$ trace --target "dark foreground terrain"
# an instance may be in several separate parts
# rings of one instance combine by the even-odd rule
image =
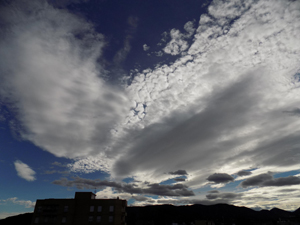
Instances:
[[[228,225],[276,225],[300,225],[300,208],[293,212],[286,211],[275,208],[271,210],[265,210],[257,211],[244,207],[240,207],[224,204],[218,204],[209,206],[201,205],[182,206],[164,205],[160,205],[140,207],[127,207],[127,225],[197,225],[208,224],[221,225],[219,224]],[[19,224],[26,225],[30,225],[33,213],[27,213],[0,220],[0,225],[15,225]]]

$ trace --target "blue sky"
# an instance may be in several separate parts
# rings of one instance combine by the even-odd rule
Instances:
[[[300,70],[300,1],[265,0],[155,1],[73,0],[55,1],[38,0],[30,1],[15,0],[0,3],[0,35],[0,138],[0,218],[27,212],[32,212],[36,199],[53,198],[72,198],[75,191],[97,191],[97,198],[124,198],[132,205],[167,204],[207,204],[226,203],[258,209],[268,209],[276,207],[291,211],[299,208],[300,168],[299,74]]]

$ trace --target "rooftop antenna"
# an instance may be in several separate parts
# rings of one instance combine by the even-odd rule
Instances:
[[[96,195],[96,191],[97,192],[95,187],[94,192],[95,196]]]

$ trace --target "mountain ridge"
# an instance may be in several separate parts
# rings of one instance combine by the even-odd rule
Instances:
[[[191,224],[198,220],[208,220],[213,221],[216,225],[221,223],[226,224],[244,225],[251,224],[262,224],[268,222],[272,225],[278,221],[289,221],[296,222],[296,224],[300,224],[300,208],[292,212],[276,208],[269,210],[264,210],[256,211],[250,208],[225,204],[207,205],[196,204],[192,205],[182,205],[178,206],[170,205],[159,205],[137,206],[127,206],[127,225],[148,224],[172,224],[174,223],[181,224],[185,223],[186,225]],[[0,220],[0,225],[17,224],[30,225],[32,219],[33,213],[19,214],[21,215],[11,216]]]

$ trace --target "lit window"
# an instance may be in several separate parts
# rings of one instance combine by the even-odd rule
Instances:
[[[109,216],[109,222],[113,222],[113,216]]]
[[[39,223],[39,218],[37,216],[35,219],[35,223]]]
[[[97,211],[100,212],[102,211],[102,206],[98,206]]]
[[[94,212],[94,206],[90,206],[90,212]]]
[[[89,216],[89,217],[88,221],[91,222],[93,222],[93,216]]]
[[[101,216],[97,216],[97,223],[100,223],[101,221]]]
[[[114,211],[114,206],[110,206],[109,211],[112,212]]]
[[[66,223],[66,217],[63,217],[62,219],[62,223]]]
[[[69,207],[68,206],[64,206],[64,212],[68,212]]]

